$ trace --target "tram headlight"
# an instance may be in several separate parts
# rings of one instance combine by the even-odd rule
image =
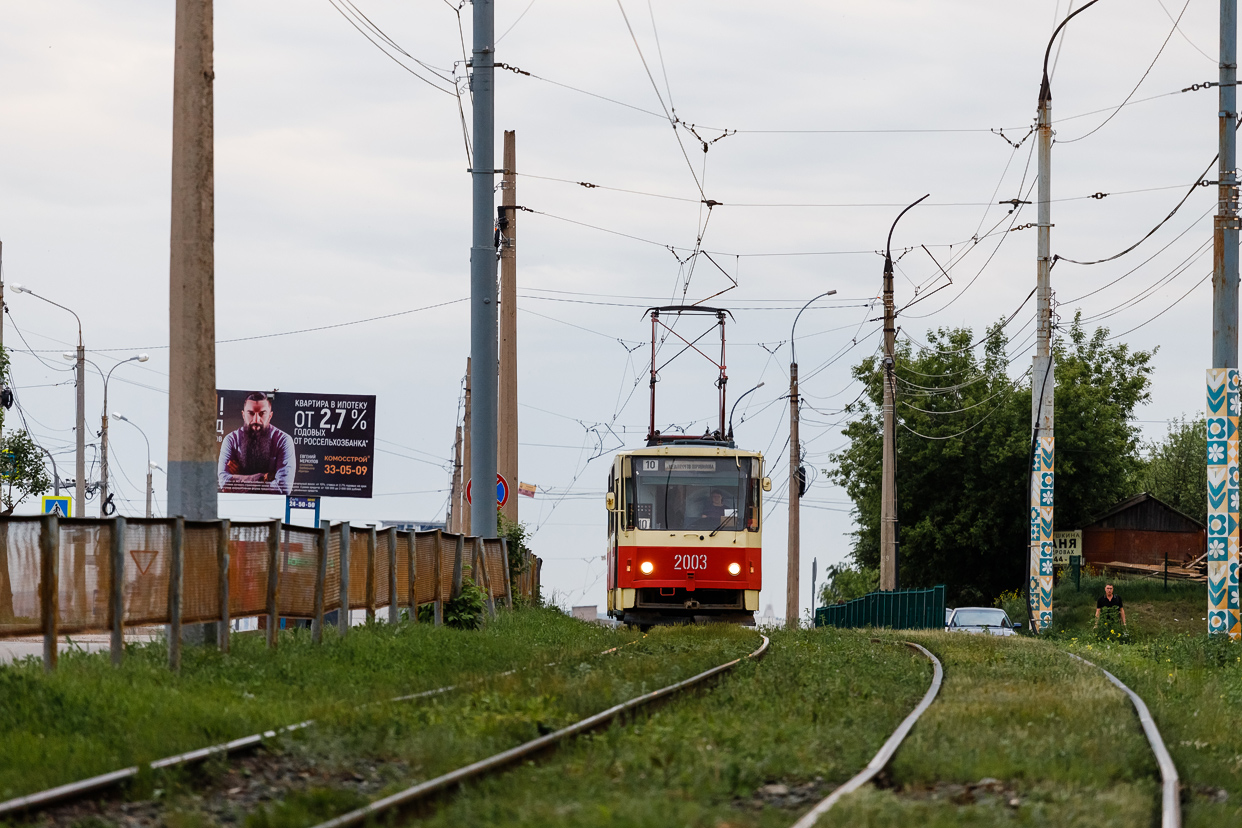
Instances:
[[[734,562],[734,563],[729,564],[728,569],[729,573],[735,576],[739,574],[741,570],[741,567],[739,563]]]
[[[653,571],[654,567],[653,563],[649,561],[645,561],[640,564],[640,569],[642,573],[646,575],[650,575]]]

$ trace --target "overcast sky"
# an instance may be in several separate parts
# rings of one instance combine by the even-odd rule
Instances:
[[[787,2],[623,0],[633,37],[616,0],[505,0],[497,4],[498,61],[533,74],[497,72],[497,167],[503,129],[517,130],[519,215],[521,480],[540,486],[537,499],[520,501],[550,593],[562,604],[604,604],[604,481],[613,451],[640,446],[647,418],[644,307],[736,288],[711,301],[733,309],[728,360],[731,398],[764,381],[738,408],[738,444],[766,452],[776,494],[786,491],[789,331],[798,307],[820,292],[838,290],[803,315],[797,329],[808,467],[825,470],[843,442],[841,408],[860,394],[849,369],[877,348],[884,236],[902,206],[931,193],[897,228],[897,305],[944,286],[899,319],[904,334],[922,343],[928,328],[987,325],[1023,307],[1009,327],[1013,378],[1030,368],[1035,272],[1035,206],[1011,214],[996,201],[1026,197],[1034,183],[1033,124],[1043,49],[1067,2]],[[324,517],[357,522],[442,518],[468,338],[470,179],[455,87],[402,56],[422,81],[370,43],[329,0],[216,0],[215,44],[217,382],[220,387],[377,395],[375,498],[327,500]],[[22,283],[79,313],[89,357],[104,371],[140,350],[152,360],[116,369],[108,402],[146,432],[154,460],[164,466],[167,441],[168,256],[174,3],[3,2],[0,12],[0,226],[5,284]],[[1206,0],[1104,0],[1074,20],[1054,54],[1053,253],[1083,261],[1112,255],[1134,243],[1170,211],[1216,153],[1217,90],[1180,91],[1216,77],[1217,4]],[[1063,330],[1077,309],[1135,348],[1158,348],[1151,403],[1137,415],[1153,439],[1169,417],[1200,415],[1211,341],[1211,220],[1216,188],[1198,188],[1174,218],[1129,256],[1095,268],[1058,263],[1052,276]],[[74,389],[63,351],[77,343],[70,314],[9,289],[3,333],[26,426],[72,476]],[[458,10],[446,0],[356,0],[356,6],[406,52],[447,76],[463,77]],[[818,475],[803,504],[802,608],[810,607],[812,558],[823,568],[848,556],[852,523],[845,494]],[[676,363],[662,375],[659,423],[703,430],[715,407],[711,365]],[[110,464],[123,512],[142,514],[146,447],[136,428],[112,422]],[[783,612],[787,508],[779,498],[766,511],[763,604]],[[271,517],[284,513],[280,497],[220,496],[222,517]],[[102,407],[102,380],[92,371],[85,388],[92,443]],[[689,128],[671,129],[665,107],[709,142],[706,154]],[[157,504],[165,503],[165,477],[156,472]],[[707,257],[687,260],[700,234]],[[470,5],[459,14],[469,44]]]

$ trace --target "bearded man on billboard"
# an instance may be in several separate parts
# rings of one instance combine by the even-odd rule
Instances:
[[[290,494],[293,487],[296,453],[293,439],[286,433],[271,425],[273,407],[268,395],[262,391],[247,395],[242,412],[243,425],[224,438],[218,461],[219,492],[231,493]]]

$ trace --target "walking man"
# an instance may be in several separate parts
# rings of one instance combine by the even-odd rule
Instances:
[[[1126,617],[1122,599],[1114,594],[1114,586],[1106,583],[1104,595],[1097,600],[1097,605],[1096,614],[1097,624],[1102,609],[1109,608],[1117,608],[1119,611],[1121,623],[1126,626]]]

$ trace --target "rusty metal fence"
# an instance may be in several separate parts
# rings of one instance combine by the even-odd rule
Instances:
[[[488,612],[494,616],[498,601],[511,608],[515,596],[530,600],[537,596],[540,559],[530,555],[516,584],[511,582],[506,540],[484,539],[436,531],[420,532],[324,523],[318,529],[267,522],[189,521],[182,519],[66,519],[46,515],[0,519],[0,638],[43,635],[45,666],[55,669],[58,636],[90,632],[111,632],[113,662],[122,659],[124,627],[167,625],[170,667],[179,667],[182,625],[218,622],[217,645],[227,652],[231,619],[266,616],[268,645],[275,648],[280,618],[310,620],[314,642],[321,641],[325,614],[336,612],[339,634],[348,632],[350,610],[365,610],[369,621],[385,608],[388,622],[397,624],[403,607],[410,622],[417,622],[418,606],[432,604],[433,624],[443,624],[443,603],[458,596],[467,577],[485,592]]]

